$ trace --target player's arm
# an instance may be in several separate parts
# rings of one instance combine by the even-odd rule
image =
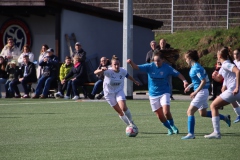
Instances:
[[[213,79],[217,82],[222,82],[223,78],[221,74],[220,74],[216,71],[215,70],[212,74],[212,79]]]
[[[126,78],[127,78],[132,81],[134,81],[132,82],[139,86],[141,84],[133,78],[133,77],[128,74],[127,73]]]
[[[107,70],[107,67],[101,67],[99,70],[99,68],[93,72],[95,73],[93,74],[100,75],[98,74],[103,74],[103,72]]]
[[[240,71],[235,65],[232,70],[236,75],[236,87],[233,92],[234,96],[235,95],[239,92],[240,78]]]
[[[128,58],[127,63],[131,65],[130,66],[134,69],[140,70],[139,69],[139,68],[130,58],[129,60]]]
[[[184,88],[186,88],[189,84],[185,78],[180,72],[178,75],[178,78],[182,80],[184,85]]]

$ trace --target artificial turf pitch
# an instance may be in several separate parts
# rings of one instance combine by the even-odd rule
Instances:
[[[171,111],[175,121],[175,124],[179,129],[181,133],[177,135],[167,136],[167,130],[160,122],[150,108],[148,100],[127,100],[127,104],[131,111],[134,121],[139,129],[139,134],[134,138],[127,137],[125,134],[125,125],[119,118],[116,112],[104,101],[81,102],[50,99],[44,100],[40,100],[4,99],[0,99],[0,160],[30,159],[40,159],[44,160],[55,159],[61,159],[92,160],[96,159],[111,160],[129,160],[133,159],[138,160],[166,159],[173,160],[184,160],[188,159],[201,160],[222,160],[220,159],[236,160],[240,160],[240,123],[234,124],[230,127],[222,120],[221,125],[222,139],[206,139],[202,136],[213,132],[211,118],[202,118],[196,112],[196,125],[195,127],[196,139],[192,140],[181,140],[181,137],[187,135],[187,120],[186,111],[190,101],[171,101]],[[236,116],[231,106],[227,106],[220,112],[223,114],[230,114],[233,121]]]

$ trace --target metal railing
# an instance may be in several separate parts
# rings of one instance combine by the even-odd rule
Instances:
[[[183,30],[208,29],[211,28],[227,28],[231,27],[240,26],[240,0],[220,0],[216,1],[204,0],[200,1],[196,0],[186,1],[188,0],[133,0],[133,14],[144,17],[161,21],[163,21],[164,26],[154,31],[157,32],[170,32],[172,33],[176,31]],[[121,12],[123,11],[123,0],[74,0],[87,4],[96,6]]]

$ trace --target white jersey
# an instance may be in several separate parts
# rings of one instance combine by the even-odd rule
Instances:
[[[238,69],[240,70],[240,61],[234,60],[234,62]]]
[[[124,80],[127,74],[127,71],[125,69],[121,68],[120,68],[119,72],[114,72],[112,68],[108,68],[108,70],[104,71],[104,78],[103,87],[104,93],[115,93],[121,91],[119,90],[123,90],[124,84]]]
[[[235,89],[236,85],[236,75],[233,71],[232,73],[232,70],[235,65],[228,60],[227,60],[223,62],[222,65],[221,69],[219,70],[219,74],[223,76],[224,80],[223,85],[225,85],[226,86],[228,90],[233,91]]]

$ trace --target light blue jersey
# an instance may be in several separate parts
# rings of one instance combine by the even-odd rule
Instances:
[[[194,64],[191,68],[189,74],[189,75],[191,78],[192,82],[194,86],[194,91],[198,88],[201,82],[201,80],[206,79],[206,83],[203,88],[204,89],[208,89],[210,85],[210,82],[207,74],[204,68],[198,63],[194,63]]]
[[[173,76],[178,76],[180,73],[169,65],[165,63],[163,63],[161,67],[157,67],[153,62],[151,63],[144,64],[142,65],[138,65],[139,69],[142,71],[147,72],[148,76],[148,83],[149,95],[152,96],[160,96],[165,93],[170,93],[170,90],[168,76],[172,75]]]

